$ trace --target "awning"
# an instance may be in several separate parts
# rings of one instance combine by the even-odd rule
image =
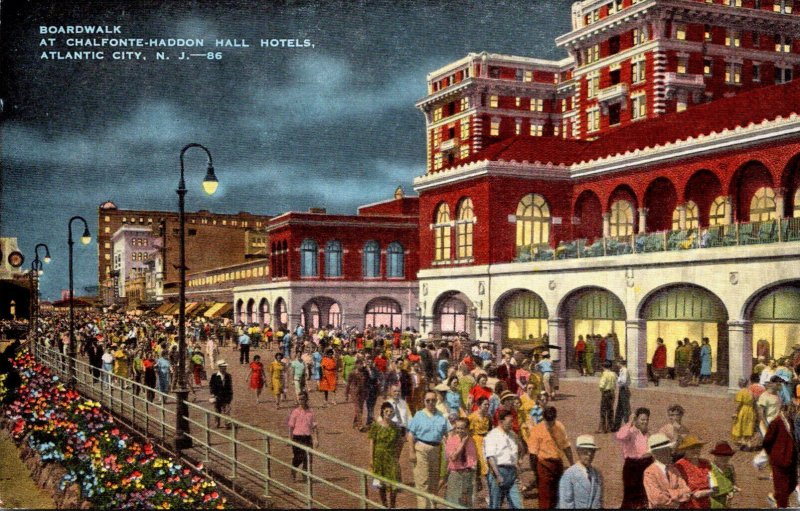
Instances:
[[[233,305],[228,303],[225,303],[221,308],[214,312],[214,314],[209,317],[217,318],[215,317],[220,317],[224,315],[233,309]]]
[[[207,310],[214,305],[214,302],[202,302],[191,311],[191,316],[196,317],[201,315]],[[188,315],[188,310],[187,313]]]
[[[169,303],[164,303],[154,311],[158,314],[165,314],[168,309],[173,305],[175,304]]]
[[[180,304],[178,303],[172,303],[174,304],[170,304],[170,306],[166,311],[161,314],[165,315],[174,315],[178,314],[180,306]]]
[[[210,308],[205,311],[203,315],[208,318],[210,318],[214,317],[215,313],[227,304],[222,302],[218,302],[213,304]]]
[[[189,314],[200,306],[202,304],[199,302],[190,302],[186,304],[185,311],[186,314]]]

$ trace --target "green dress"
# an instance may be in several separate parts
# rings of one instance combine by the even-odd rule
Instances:
[[[373,465],[373,474],[395,481],[399,481],[400,472],[400,468],[398,456],[398,449],[400,438],[399,430],[393,425],[386,427],[381,425],[377,422],[373,422],[368,433],[368,438],[373,441],[374,446]]]
[[[346,383],[349,380],[349,376],[352,372],[355,366],[356,358],[352,355],[348,354],[341,357],[343,368],[343,378]]]
[[[585,361],[585,366],[588,374],[592,376],[595,372],[594,367],[594,354],[595,350],[594,341],[586,342],[586,348],[584,353]]]
[[[733,492],[735,484],[735,473],[730,466],[725,471],[719,470],[721,469],[712,463],[712,468],[711,473],[712,477],[716,482],[716,488],[710,499],[712,509],[721,509],[728,508],[727,497]]]

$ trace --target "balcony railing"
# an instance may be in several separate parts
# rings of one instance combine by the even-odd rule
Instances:
[[[599,91],[597,96],[598,102],[613,102],[623,100],[628,96],[629,89],[628,88],[628,84],[623,82],[603,89]]]
[[[705,83],[704,76],[697,74],[687,74],[672,72],[667,72],[665,75],[665,84],[667,87],[678,88],[705,88]]]
[[[712,226],[706,228],[656,232],[623,236],[599,238],[589,246],[586,239],[563,241],[554,249],[547,244],[517,246],[515,262],[539,261],[610,256],[721,247],[800,241],[800,218],[786,218],[786,219]]]
[[[457,143],[457,139],[453,138],[442,142],[440,145],[440,150],[445,151],[455,148]]]

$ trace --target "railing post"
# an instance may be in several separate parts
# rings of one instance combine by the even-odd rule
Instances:
[[[739,224],[737,223],[738,224],[734,224],[734,226],[736,233],[736,242],[737,246],[741,244],[740,241],[740,233]]]
[[[149,409],[151,404],[149,400],[145,397],[144,406],[144,421],[145,425],[144,432],[145,430],[145,435],[149,437],[149,425],[150,419],[149,421],[150,416]]]
[[[778,232],[778,242],[782,242],[783,218],[778,218],[777,222]]]
[[[231,439],[231,454],[233,462],[232,465],[232,474],[231,478],[234,483],[237,477],[238,467],[237,465],[238,461],[238,452],[237,437],[238,429],[236,423],[231,423],[232,430]]]
[[[267,434],[264,439],[265,441],[264,447],[265,455],[265,480],[264,493],[266,497],[270,497],[270,481],[272,476],[271,469],[271,437]]]
[[[211,440],[210,425],[210,411],[204,411],[205,433],[205,441],[204,458],[204,462],[208,463],[210,459],[210,444]]]
[[[166,407],[165,401],[162,397],[162,402],[160,406],[160,426],[161,440],[165,442],[167,441],[166,436],[166,431],[165,427],[166,419]]]
[[[135,394],[134,390],[138,388],[135,382],[133,382],[130,394],[131,422],[135,427],[136,423],[136,409]]]
[[[604,236],[602,239],[603,255],[604,256],[608,255],[607,254],[607,240]]]
[[[362,496],[361,509],[369,509],[368,498],[368,483],[369,485],[368,478],[369,478],[368,474],[362,474],[360,479],[361,493]]]
[[[309,509],[313,508],[313,488],[312,479],[311,475],[313,471],[312,461],[313,461],[310,448],[307,448],[306,451],[307,462],[306,473],[306,485],[308,496],[308,503]]]

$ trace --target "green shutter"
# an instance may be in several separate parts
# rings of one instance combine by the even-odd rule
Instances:
[[[728,316],[721,302],[709,292],[695,288],[673,288],[662,292],[651,299],[644,311],[643,318],[652,321],[691,321],[720,322],[727,321]]]
[[[522,292],[508,300],[503,308],[504,314],[506,318],[522,318],[529,319],[534,318],[547,319],[548,315],[546,306],[541,298],[537,295],[531,292]]]
[[[789,287],[776,290],[768,294],[759,301],[754,310],[752,320],[755,322],[800,322],[800,288],[794,287]]]
[[[576,303],[574,319],[592,319],[623,320],[627,319],[623,304],[615,296],[608,292],[603,290],[592,290],[586,292],[579,297]]]

